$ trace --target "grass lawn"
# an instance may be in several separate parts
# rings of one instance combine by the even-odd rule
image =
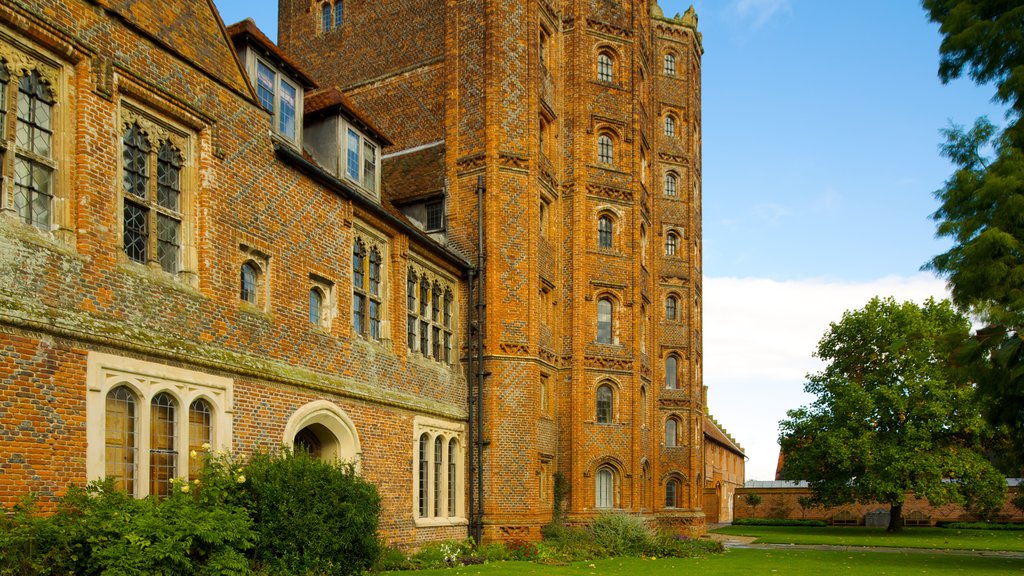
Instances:
[[[959,530],[940,528],[905,528],[901,533],[889,534],[883,529],[856,527],[787,527],[765,526],[727,526],[713,531],[720,534],[755,536],[758,543],[793,544],[815,544],[853,546],[866,546],[974,550],[1024,551],[1024,531]]]
[[[816,576],[839,574],[901,575],[926,573],[930,576],[959,575],[1003,575],[1024,573],[1024,560],[1014,559],[921,553],[909,554],[876,552],[794,551],[735,549],[701,559],[650,559],[624,558],[577,563],[565,566],[550,566],[524,562],[503,562],[438,570],[384,573],[394,576],[470,576],[482,575],[567,576],[676,576],[689,573],[711,576],[754,575]]]

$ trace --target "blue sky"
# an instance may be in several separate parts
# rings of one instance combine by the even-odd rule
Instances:
[[[948,244],[934,237],[935,192],[952,172],[952,166],[938,154],[939,130],[952,122],[969,125],[980,114],[1002,123],[1004,110],[990,102],[994,89],[962,80],[943,86],[937,76],[939,34],[916,0],[862,0],[854,3],[811,0],[695,0],[704,41],[703,98],[704,352],[710,410],[748,452],[747,479],[772,479],[777,457],[777,422],[790,410],[811,400],[801,392],[805,374],[821,367],[811,355],[819,338],[847,309],[860,308],[875,294],[917,300],[944,293],[943,282],[918,269]],[[276,38],[276,1],[215,0],[227,24],[252,16],[270,38]],[[691,2],[659,0],[666,15],[684,12]]]

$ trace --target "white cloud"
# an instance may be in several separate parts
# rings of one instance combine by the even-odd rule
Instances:
[[[802,392],[805,374],[821,369],[820,361],[811,355],[831,322],[840,320],[844,311],[861,308],[874,296],[892,296],[899,301],[910,300],[921,302],[930,296],[948,297],[944,282],[926,273],[912,276],[894,276],[866,282],[853,282],[818,279],[785,281],[756,278],[705,278],[703,286],[704,302],[704,382],[709,388],[709,410],[744,448],[748,454],[747,479],[773,479],[778,453],[778,422],[786,417],[786,411],[807,403],[812,399]]]
[[[791,8],[789,0],[735,0],[732,6],[735,13],[741,18],[751,20],[755,29],[762,26],[778,14],[789,12]]]

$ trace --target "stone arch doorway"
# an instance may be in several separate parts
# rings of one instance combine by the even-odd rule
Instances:
[[[341,461],[354,463],[358,470],[361,451],[358,435],[353,422],[343,410],[335,404],[325,400],[311,402],[301,407],[289,418],[283,437],[283,443],[297,451],[302,450],[321,460],[331,462]]]

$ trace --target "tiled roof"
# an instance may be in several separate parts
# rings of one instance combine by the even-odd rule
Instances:
[[[336,87],[330,87],[312,91],[306,94],[304,104],[304,114],[308,117],[339,110],[372,136],[385,147],[392,144],[391,140],[378,129],[370,119],[357,108],[353,102]]]
[[[382,170],[383,193],[388,200],[397,204],[401,204],[444,193],[445,169],[445,147],[443,143],[410,152],[397,154],[384,159]]]
[[[308,89],[318,86],[313,79],[299,68],[284,52],[259,29],[250,17],[227,27],[227,34],[236,45],[247,39],[262,48],[274,60],[276,65],[282,66],[289,75],[300,82]]]
[[[251,92],[245,76],[231,47],[226,38],[220,17],[211,0],[161,0],[157,2],[149,0],[105,0],[106,7],[146,32],[182,57],[234,89],[246,93]]]

